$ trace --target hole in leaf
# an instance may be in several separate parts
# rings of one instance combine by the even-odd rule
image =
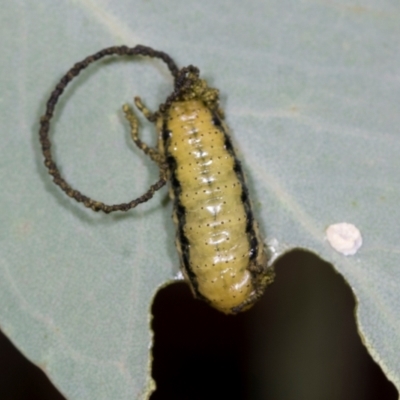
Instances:
[[[23,356],[14,346],[4,334],[0,330],[0,399],[37,400],[66,400],[52,384],[43,371],[38,368]]]
[[[150,400],[175,399],[240,399],[309,400],[330,399],[396,400],[398,396],[395,388],[368,354],[357,333],[354,315],[355,302],[350,289],[341,276],[334,271],[331,265],[324,262],[314,255],[297,249],[278,260],[275,265],[277,276],[275,281],[266,291],[261,301],[248,311],[236,316],[226,316],[193,297],[187,285],[183,283],[173,284],[157,293],[153,306],[153,328],[154,332],[153,367],[152,375],[158,385]]]

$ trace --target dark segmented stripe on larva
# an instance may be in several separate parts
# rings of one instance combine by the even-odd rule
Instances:
[[[167,142],[171,135],[171,132],[167,129],[166,124],[165,118],[163,122],[162,134],[162,138],[164,146],[165,149],[165,147]]]
[[[235,157],[235,164],[234,169],[236,173],[238,178],[242,185],[242,191],[241,198],[244,208],[247,220],[246,223],[246,232],[249,242],[250,250],[250,254],[249,258],[252,262],[258,254],[259,242],[256,234],[254,217],[249,198],[248,194],[248,190],[245,182],[243,172],[240,165],[240,163]]]
[[[222,126],[222,123],[220,118],[215,111],[213,112],[212,113],[212,119],[213,125],[218,127]]]
[[[162,130],[162,137],[165,154],[170,176],[171,187],[174,193],[174,212],[176,215],[178,223],[177,230],[177,236],[180,243],[183,267],[187,273],[195,291],[197,296],[203,298],[198,291],[196,276],[191,267],[189,252],[189,248],[190,246],[189,241],[185,235],[184,231],[184,227],[186,223],[186,211],[180,200],[181,191],[181,185],[176,175],[177,163],[175,158],[168,152],[168,147],[171,136],[171,132],[167,128],[167,118],[164,118]]]
[[[234,165],[233,169],[238,179],[242,186],[241,200],[244,206],[246,217],[246,232],[248,239],[250,250],[249,260],[252,261],[256,258],[258,254],[259,242],[256,234],[254,218],[248,194],[248,191],[243,172],[240,162],[237,157],[231,140],[229,136],[225,130],[223,125],[218,115],[214,111],[212,117],[214,126],[215,126],[223,133],[225,142],[225,147],[234,160]]]

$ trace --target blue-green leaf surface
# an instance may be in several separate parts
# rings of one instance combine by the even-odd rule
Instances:
[[[153,200],[124,215],[97,215],[70,200],[53,185],[43,165],[38,140],[38,121],[51,90],[70,65],[107,46],[144,44],[168,52],[180,66],[191,64],[198,66],[207,80],[222,91],[222,103],[246,170],[262,228],[273,242],[278,254],[295,247],[310,249],[334,265],[350,284],[358,301],[357,318],[359,329],[368,350],[399,389],[400,383],[400,252],[399,243],[400,203],[400,6],[397,2],[360,0],[357,4],[335,1],[250,0],[245,2],[131,1],[44,1],[36,2],[5,1],[0,10],[2,53],[0,64],[1,179],[0,236],[0,327],[27,357],[42,368],[68,399],[122,399],[145,398],[154,384],[149,374],[151,337],[149,326],[151,301],[157,288],[178,274],[178,259],[172,240],[171,205],[163,202],[167,190],[159,191]],[[104,62],[82,74],[67,91],[57,109],[52,131],[55,157],[68,181],[86,194],[108,203],[127,201],[138,196],[158,177],[157,169],[132,145],[120,106],[139,94],[153,110],[170,92],[172,81],[164,66],[152,60],[119,60]],[[356,224],[363,237],[363,247],[353,256],[345,257],[331,248],[325,238],[326,227],[339,221]],[[142,131],[147,141],[155,143],[154,128],[144,121]]]

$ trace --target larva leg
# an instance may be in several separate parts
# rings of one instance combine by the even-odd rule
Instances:
[[[131,131],[131,135],[132,139],[137,146],[139,148],[155,162],[159,165],[163,164],[163,159],[156,148],[150,147],[139,138],[139,125],[138,120],[131,107],[127,103],[123,107],[124,114],[130,125]]]

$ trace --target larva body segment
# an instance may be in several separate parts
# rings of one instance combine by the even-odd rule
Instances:
[[[200,78],[198,68],[191,66],[179,69],[168,54],[142,45],[138,45],[132,48],[117,46],[104,49],[75,64],[61,79],[47,101],[45,114],[41,118],[39,135],[46,166],[55,183],[70,197],[95,211],[111,212],[118,211],[127,211],[148,200],[170,179],[170,196],[174,203],[173,218],[177,229],[176,242],[181,264],[181,269],[195,296],[206,301],[215,308],[227,314],[235,314],[249,308],[261,297],[267,285],[273,281],[274,275],[272,268],[268,264],[268,258],[254,218],[241,165],[236,155],[219,106],[219,93]],[[131,136],[136,145],[152,160],[157,163],[160,169],[159,180],[141,196],[127,203],[108,205],[88,197],[72,187],[62,176],[52,156],[49,130],[55,107],[66,86],[88,66],[106,56],[145,56],[161,59],[168,67],[174,79],[174,90],[155,113],[148,111],[139,98],[135,98],[136,105],[148,120],[156,124],[159,133],[158,148],[151,148],[139,138],[138,119],[126,104],[123,109],[131,128]]]

